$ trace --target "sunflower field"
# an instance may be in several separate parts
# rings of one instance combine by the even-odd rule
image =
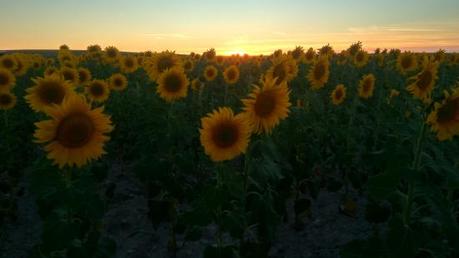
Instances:
[[[30,230],[37,236],[29,248],[22,247],[22,257],[166,257],[155,252],[142,256],[120,251],[124,240],[114,237],[106,220],[115,198],[143,197],[145,201],[133,206],[125,205],[126,213],[112,222],[122,229],[125,220],[143,210],[152,229],[165,228],[167,257],[241,258],[293,258],[271,251],[279,238],[279,227],[287,225],[300,235],[318,217],[312,208],[322,194],[334,193],[337,201],[332,213],[355,220],[360,214],[370,230],[362,237],[355,237],[337,247],[333,256],[296,256],[358,258],[459,257],[459,55],[441,50],[435,53],[403,52],[397,49],[366,52],[359,41],[337,54],[329,44],[319,49],[297,47],[289,52],[278,50],[268,56],[220,56],[212,49],[200,54],[180,55],[170,51],[134,53],[121,52],[115,47],[88,46],[86,51],[74,51],[64,44],[59,50],[43,53],[5,53],[0,56],[0,239],[0,254],[12,255],[5,246],[24,208],[20,200],[28,196],[39,230]],[[139,190],[120,197],[121,179],[135,182]],[[196,254],[184,253],[187,247],[202,240],[210,230],[210,238]],[[132,234],[152,235],[142,228]],[[156,245],[153,238],[147,245]]]

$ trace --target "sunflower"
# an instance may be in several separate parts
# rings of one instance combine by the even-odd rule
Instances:
[[[69,50],[71,49],[67,46],[69,45],[64,44],[60,46],[59,49],[62,50]]]
[[[12,88],[15,84],[16,82],[16,78],[10,70],[2,68],[0,68],[0,90],[8,90]]]
[[[407,87],[407,89],[410,93],[426,103],[430,101],[431,97],[431,93],[437,79],[437,75],[438,63],[429,61],[430,60],[425,59],[424,63],[424,67],[422,71],[415,76],[408,79],[408,83],[410,83]]]
[[[77,70],[73,68],[66,67],[62,67],[60,71],[61,74],[64,79],[64,80],[69,81],[70,84],[73,85],[77,85],[79,82],[79,74]]]
[[[359,83],[358,93],[360,97],[366,99],[367,99],[374,95],[373,94],[375,86],[375,80],[376,80],[373,74],[370,74],[363,76],[362,80]]]
[[[89,45],[87,48],[87,52],[90,57],[95,57],[99,56],[99,55],[102,51],[101,47],[99,45],[95,44],[96,45]]]
[[[183,63],[183,67],[185,71],[191,71],[194,67],[193,61],[189,59],[188,59]]]
[[[216,67],[212,65],[207,65],[204,71],[204,76],[207,81],[211,81],[215,80],[218,74],[218,71]]]
[[[110,89],[108,85],[105,81],[101,80],[93,80],[86,85],[85,89],[85,93],[91,101],[93,101],[101,103],[106,101],[109,97],[110,93]]]
[[[117,73],[118,74],[113,74],[109,79],[109,85],[112,90],[118,91],[122,91],[126,89],[128,84],[128,80],[126,78],[123,74]]]
[[[15,95],[14,95],[8,91],[0,91],[0,110],[8,110],[13,108],[16,104],[17,99]]]
[[[223,65],[223,64],[225,60],[223,56],[217,56],[215,59],[216,63],[219,65]]]
[[[431,125],[432,131],[437,132],[437,138],[441,141],[452,139],[455,135],[459,135],[459,86],[450,94],[445,90],[445,97],[442,103],[434,103],[434,109],[429,115],[427,119],[427,123]]]
[[[305,53],[304,58],[304,62],[308,64],[310,64],[314,62],[316,55],[316,54],[313,48],[309,48],[307,52]]]
[[[276,84],[280,84],[288,82],[289,72],[289,68],[286,62],[281,58],[278,58],[274,59],[273,64],[268,70],[266,73],[266,77],[270,79],[275,79]]]
[[[335,105],[339,105],[345,100],[346,96],[346,89],[344,85],[342,84],[338,84],[331,94],[332,103]]]
[[[104,60],[108,63],[115,63],[119,56],[119,51],[116,47],[112,46],[109,46],[104,49]]]
[[[416,56],[413,54],[409,52],[404,52],[397,57],[397,67],[399,71],[403,74],[415,70],[417,67],[417,63]]]
[[[17,66],[17,60],[14,55],[7,54],[7,55],[0,56],[0,68],[6,69],[12,72],[16,70]]]
[[[155,81],[160,77],[161,73],[162,73],[167,70],[172,68],[181,66],[181,64],[180,59],[176,56],[174,52],[164,51],[166,52],[157,53],[153,54],[152,58],[146,64],[146,69],[148,72],[150,78]]]
[[[65,97],[74,93],[72,88],[68,81],[65,81],[61,76],[57,75],[52,75],[48,77],[32,79],[36,85],[26,90],[28,94],[25,97],[27,102],[35,112],[46,112],[46,110],[55,104],[60,105]]]
[[[194,79],[191,84],[191,86],[192,90],[197,91],[199,91],[204,85],[204,83],[199,79]]]
[[[79,68],[77,72],[78,72],[79,84],[82,85],[83,85],[90,81],[92,77],[91,73],[88,69],[84,68]]]
[[[234,65],[230,65],[232,66],[227,67],[223,73],[223,75],[224,79],[227,84],[234,84],[238,81],[240,76],[240,72],[238,66]]]
[[[15,71],[14,69],[14,73],[16,76],[20,76],[25,75],[29,68],[29,64],[26,61],[24,56],[20,54],[16,54],[18,55],[15,55],[16,63],[17,65]]]
[[[200,140],[206,154],[209,155],[212,160],[216,162],[230,160],[245,152],[248,146],[251,132],[249,123],[243,114],[239,114],[235,116],[231,108],[224,107],[214,111],[201,119]]]
[[[120,58],[120,64],[121,70],[125,73],[130,73],[134,72],[138,69],[138,65],[137,60],[134,56],[128,55]]]
[[[189,81],[184,72],[181,68],[177,67],[172,69],[167,70],[161,74],[158,80],[157,92],[160,96],[162,98],[168,102],[172,102],[179,99],[187,96],[188,91]]]
[[[247,99],[242,100],[244,106],[244,110],[253,128],[255,133],[259,134],[264,133],[270,134],[273,128],[283,119],[287,118],[291,104],[289,101],[289,90],[286,83],[283,83],[279,85],[276,84],[275,80],[267,78],[262,83],[262,87],[256,86]]]
[[[328,44],[319,49],[319,55],[322,56],[326,56],[328,58],[333,56],[334,52],[333,47]]]
[[[307,78],[308,78],[310,84],[312,89],[315,90],[321,89],[328,82],[329,76],[329,63],[328,58],[325,57],[321,57],[312,67],[309,71]]]
[[[368,53],[363,50],[360,50],[355,54],[354,59],[354,65],[358,68],[360,68],[364,66],[368,63],[369,57]]]
[[[57,74],[59,73],[59,71],[56,67],[52,66],[50,66],[46,68],[44,72],[44,75],[45,77]]]
[[[304,57],[304,48],[300,46],[297,46],[291,53],[292,58],[296,60],[297,61],[301,61]]]
[[[44,148],[48,153],[47,157],[52,160],[61,168],[67,165],[71,167],[75,166],[80,167],[86,164],[90,161],[100,158],[105,152],[103,148],[105,143],[110,139],[106,134],[110,133],[113,129],[111,122],[110,117],[103,113],[103,108],[91,109],[90,105],[82,97],[75,94],[66,98],[61,105],[56,105],[49,109],[49,114],[52,119],[35,123],[36,129],[34,134],[35,142],[48,144]]]

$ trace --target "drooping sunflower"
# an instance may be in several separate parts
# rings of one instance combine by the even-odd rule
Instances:
[[[16,104],[17,99],[15,95],[8,91],[0,91],[0,110],[8,110],[13,108]]]
[[[110,139],[106,134],[110,133],[113,129],[110,117],[103,113],[103,108],[91,109],[90,105],[80,96],[75,94],[65,98],[61,105],[56,105],[49,109],[49,114],[52,119],[35,123],[36,129],[34,135],[36,143],[46,144],[44,148],[48,155],[46,156],[61,168],[65,166],[75,166],[80,167],[91,161],[99,158],[105,153],[104,148],[104,144]]]
[[[204,77],[207,81],[211,81],[215,80],[218,74],[218,71],[216,67],[212,65],[207,65],[204,71]]]
[[[234,84],[238,81],[240,76],[240,72],[238,66],[234,65],[231,65],[224,70],[223,75],[224,79],[227,84]]]
[[[17,66],[17,60],[14,55],[8,54],[6,55],[0,56],[0,68],[6,69],[12,72],[13,72],[16,70]]]
[[[17,54],[15,55],[16,63],[17,65],[15,71],[14,69],[14,74],[17,76],[21,76],[25,74],[28,70],[30,66],[26,61],[23,55],[19,54]]]
[[[82,85],[83,85],[89,82],[92,78],[91,72],[86,68],[79,68],[78,71],[79,84]]]
[[[339,105],[345,100],[346,96],[346,89],[344,85],[342,84],[338,84],[331,94],[332,103],[335,105]]]
[[[63,45],[60,45],[59,50],[70,50],[69,46],[65,44],[61,44]]]
[[[47,77],[41,78],[39,77],[31,80],[33,80],[35,84],[33,87],[27,89],[27,94],[25,97],[26,101],[35,112],[45,112],[51,107],[55,104],[60,105],[66,96],[74,94],[74,92],[71,86],[68,81],[64,80],[61,76],[57,75],[52,75]]]
[[[209,155],[212,160],[216,162],[230,160],[245,152],[248,146],[251,132],[249,123],[243,114],[239,114],[235,116],[231,108],[224,107],[214,111],[201,119],[200,140],[206,154]]]
[[[359,83],[358,93],[361,98],[367,99],[373,96],[373,94],[375,87],[375,82],[376,80],[373,74],[370,74],[363,76]]]
[[[65,80],[67,81],[73,86],[77,85],[79,82],[79,74],[77,70],[73,68],[66,67],[62,67],[60,71],[61,74],[64,79]]]
[[[105,81],[101,80],[94,80],[90,82],[85,86],[85,93],[88,98],[93,101],[100,103],[104,102],[109,98],[110,94],[110,89],[108,85]]]
[[[196,78],[198,79],[194,79],[191,84],[191,86],[192,90],[197,91],[199,91],[203,86],[204,88],[204,84],[200,79]]]
[[[115,63],[119,57],[119,51],[116,47],[112,46],[107,46],[104,51],[104,60],[108,63]]]
[[[99,56],[102,51],[101,47],[99,45],[95,44],[93,45],[89,45],[87,48],[87,54],[91,57],[95,57]]]
[[[316,55],[316,54],[313,48],[309,48],[307,52],[305,53],[304,58],[304,62],[308,64],[310,64],[314,62]]]
[[[360,68],[364,66],[368,63],[369,57],[368,53],[367,52],[363,50],[360,50],[355,54],[354,59],[354,65],[358,68]]]
[[[270,134],[275,126],[279,124],[281,120],[287,118],[289,113],[289,108],[291,104],[289,100],[289,96],[290,92],[286,83],[285,82],[279,85],[272,79],[266,78],[262,82],[262,86],[255,86],[252,92],[247,99],[242,100],[244,107],[244,111],[246,114],[248,119],[253,127],[253,131],[258,134],[265,133]]]
[[[437,133],[437,137],[440,141],[449,140],[453,138],[454,136],[459,135],[459,87],[455,88],[451,94],[445,90],[445,99],[440,103],[434,103],[434,109],[429,115],[427,119],[427,123],[431,125],[431,130]]]
[[[192,70],[193,70],[194,66],[194,64],[192,60],[190,59],[188,59],[183,62],[183,66],[184,70],[188,72]]]
[[[266,77],[270,79],[275,79],[276,84],[288,83],[289,79],[289,68],[287,64],[283,58],[281,57],[282,58],[277,58],[273,59],[273,65],[268,69],[266,73]]]
[[[122,56],[120,59],[120,64],[121,70],[125,73],[130,73],[134,72],[138,69],[138,65],[137,60],[134,56],[130,55],[126,55],[128,56]]]
[[[158,79],[157,94],[158,92],[159,96],[168,102],[172,102],[182,98],[186,97],[188,92],[189,81],[184,72],[182,68],[177,67],[172,69],[169,69],[162,73]]]
[[[178,58],[174,52],[164,51],[166,52],[157,53],[153,54],[153,55],[149,61],[145,64],[146,71],[147,71],[150,78],[155,81],[159,78],[162,73],[169,69],[172,69],[176,67],[180,67],[181,65],[180,59]]]
[[[109,84],[111,89],[115,91],[122,91],[126,89],[128,84],[128,80],[127,79],[123,74],[117,73],[115,74],[113,74],[109,79]]]
[[[415,70],[417,67],[417,63],[416,56],[413,54],[409,52],[404,52],[397,57],[397,67],[399,71],[403,74]]]
[[[329,77],[329,62],[327,57],[322,57],[318,59],[318,60],[310,69],[307,77],[311,86],[312,90],[318,90],[325,86],[325,85],[328,81]]]
[[[299,62],[304,58],[304,48],[301,46],[297,46],[291,53],[292,58]]]
[[[431,100],[431,93],[437,79],[438,62],[432,62],[425,58],[423,70],[415,76],[408,79],[408,83],[411,83],[407,87],[407,89],[410,93],[426,103]]]
[[[5,90],[9,90],[14,86],[16,82],[16,78],[10,70],[2,68],[0,68],[0,90],[5,91]]]

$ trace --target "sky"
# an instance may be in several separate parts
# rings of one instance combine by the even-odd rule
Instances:
[[[56,49],[62,44],[67,44],[72,49],[86,49],[87,45],[98,44],[103,47],[113,45],[124,51],[155,51],[174,50],[178,53],[201,52],[214,47],[218,54],[246,53],[251,54],[267,54],[277,49],[289,50],[297,46],[318,48],[329,43],[336,51],[346,48],[353,42],[362,41],[366,49],[370,51],[376,48],[399,48],[403,50],[422,51],[434,51],[440,49],[459,52],[459,0],[285,0],[134,0],[128,1],[112,0],[0,0],[0,50],[23,49]]]

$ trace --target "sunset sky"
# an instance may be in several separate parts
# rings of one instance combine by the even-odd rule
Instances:
[[[1,0],[0,29],[2,33],[0,41],[0,49],[54,49],[65,43],[73,49],[84,49],[91,44],[98,44],[102,46],[113,45],[124,51],[167,50],[175,50],[179,53],[200,52],[213,47],[221,54],[241,53],[258,54],[265,54],[277,49],[291,49],[298,45],[316,48],[328,43],[338,50],[345,48],[353,42],[362,41],[366,49],[371,50],[377,47],[386,48],[397,48],[421,51],[433,51],[441,48],[450,51],[459,51],[459,0],[386,0],[382,1],[352,0],[230,0],[226,1],[206,0],[139,0],[135,1],[107,0]]]

